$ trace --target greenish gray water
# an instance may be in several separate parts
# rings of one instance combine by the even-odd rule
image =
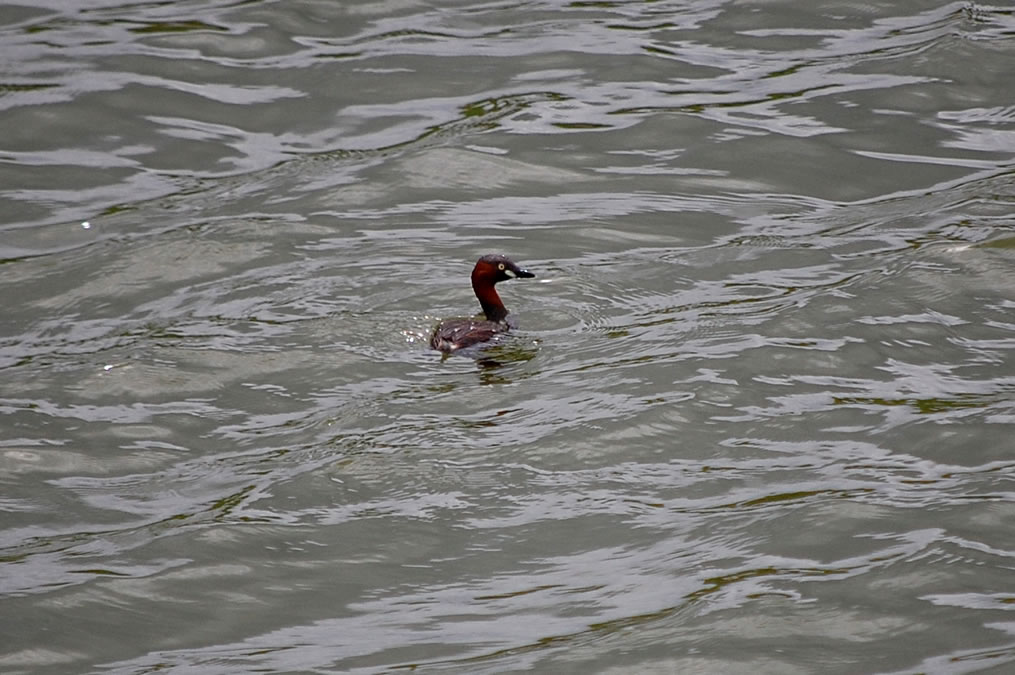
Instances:
[[[1015,668],[1015,440],[1015,9],[961,2],[454,2],[45,2],[0,6],[0,293],[0,672],[11,673],[463,672],[642,673],[1002,673]],[[486,252],[505,252],[538,275],[501,287],[521,329],[482,362],[428,351],[425,338],[437,319],[475,311],[468,270]]]

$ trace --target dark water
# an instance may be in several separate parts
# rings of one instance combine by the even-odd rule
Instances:
[[[957,2],[358,2],[291,1],[134,3],[47,1],[0,6],[0,673],[464,672],[641,673],[1015,673],[1015,7]],[[474,259],[504,251],[539,276],[502,287],[521,330],[484,360],[442,359],[424,344],[436,320],[476,310],[467,277]]]

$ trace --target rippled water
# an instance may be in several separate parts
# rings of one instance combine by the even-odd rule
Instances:
[[[958,2],[454,2],[128,2],[44,0],[0,9],[0,292],[0,672],[11,673],[469,672],[640,673],[1003,673],[1015,668],[1015,440],[1015,9]],[[475,258],[504,251],[538,275],[501,287],[521,330],[480,360],[441,357],[425,345],[435,321],[477,310],[467,278]]]

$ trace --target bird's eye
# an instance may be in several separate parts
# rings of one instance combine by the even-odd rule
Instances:
[[[503,263],[499,263],[498,265],[498,269],[502,271],[505,269],[505,264]]]

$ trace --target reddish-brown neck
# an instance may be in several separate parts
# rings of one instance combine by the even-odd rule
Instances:
[[[489,272],[479,266],[472,273],[472,286],[487,319],[491,321],[503,321],[508,312],[495,289],[495,272]]]

